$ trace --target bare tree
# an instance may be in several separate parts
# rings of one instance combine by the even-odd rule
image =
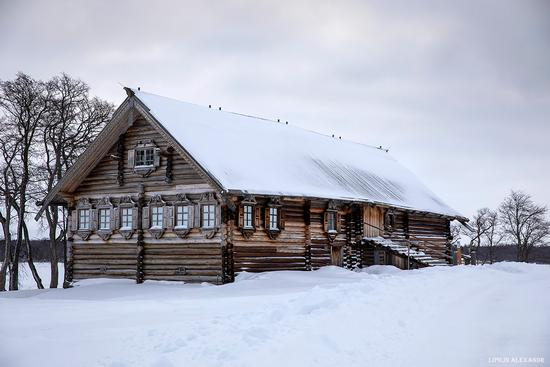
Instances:
[[[16,158],[11,162],[10,171],[15,172],[16,192],[17,199],[11,203],[16,210],[17,218],[16,242],[11,255],[9,274],[10,278],[9,290],[18,290],[19,274],[19,259],[21,248],[25,235],[25,227],[24,222],[28,212],[28,201],[32,188],[35,183],[32,162],[33,156],[36,152],[40,126],[42,119],[48,108],[47,88],[43,82],[37,81],[25,74],[19,72],[13,81],[0,81],[0,108],[4,121],[4,126],[8,133],[12,133],[16,143],[17,151]],[[28,258],[32,273],[39,287],[41,283],[31,258]]]
[[[488,247],[488,255],[483,261],[483,265],[488,260],[491,265],[494,261],[494,247],[500,245],[501,242],[504,236],[503,232],[500,227],[500,221],[498,211],[492,210],[488,210],[486,217],[486,225],[487,229],[483,235],[484,245]]]
[[[517,260],[527,262],[531,251],[534,246],[543,245],[550,235],[550,224],[546,219],[547,207],[536,205],[533,201],[530,195],[519,191],[512,191],[504,200],[499,209],[502,222],[502,227],[506,238],[516,245],[517,249]]]
[[[482,245],[483,239],[488,230],[490,230],[490,226],[488,220],[488,218],[491,212],[489,208],[482,208],[477,211],[474,215],[469,223],[471,228],[463,227],[463,234],[470,239],[469,246],[471,251],[478,251],[480,246]]]
[[[89,96],[89,86],[80,80],[74,79],[64,73],[46,83],[50,100],[50,108],[44,116],[44,121],[42,127],[43,159],[40,163],[42,186],[37,198],[41,200],[55,185],[80,154],[97,135],[106,122],[110,119],[113,112],[113,106],[106,102]],[[63,209],[57,206],[51,206],[44,211],[49,231],[51,274],[50,288],[56,288],[58,284],[58,269],[57,248],[60,242],[64,240],[67,224],[65,220],[59,221]]]

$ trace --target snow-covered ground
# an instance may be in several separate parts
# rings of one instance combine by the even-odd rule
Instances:
[[[489,266],[441,268],[401,271],[391,267],[372,267],[362,272],[353,272],[330,266],[314,272],[279,272],[240,275],[236,283],[220,286],[152,282],[136,285],[132,280],[86,280],[69,290],[25,290],[0,294],[0,366],[117,366],[390,366],[482,366],[498,364],[506,358],[543,358],[550,364],[550,266],[509,263],[501,263]]]

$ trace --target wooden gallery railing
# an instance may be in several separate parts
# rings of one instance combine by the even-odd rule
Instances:
[[[406,233],[404,239],[400,239],[394,242],[405,242],[408,248],[424,252],[430,256],[434,255],[436,258],[443,259],[454,265],[461,264],[463,261],[468,263],[469,257],[461,253],[460,249],[456,250],[450,248],[449,250],[452,254],[432,248],[434,246],[438,247],[441,245]],[[369,223],[363,223],[366,225],[377,230],[381,233],[383,238],[390,239],[385,236],[389,233],[384,229]],[[408,262],[407,267],[409,268],[411,259],[409,255],[407,257]]]

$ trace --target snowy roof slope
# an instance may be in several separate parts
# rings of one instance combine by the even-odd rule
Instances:
[[[208,108],[140,91],[133,90],[137,98],[149,108],[150,112],[193,157],[206,170],[227,190],[235,190],[257,194],[313,197],[374,202],[452,216],[460,216],[420,182],[417,177],[401,165],[386,152],[377,148],[330,137],[303,129],[269,120]]]

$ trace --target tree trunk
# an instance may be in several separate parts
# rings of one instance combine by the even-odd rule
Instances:
[[[32,274],[35,281],[38,289],[44,289],[44,287],[42,283],[42,281],[37,271],[33,261],[32,250],[29,237],[28,229],[25,223],[23,223],[24,236],[27,250],[27,261]]]
[[[49,226],[49,242],[50,258],[51,276],[49,288],[58,288],[58,268],[57,245],[58,242],[56,236],[56,232],[58,220],[58,206],[53,206],[46,209],[46,216]]]
[[[9,227],[9,221],[2,222],[4,234],[5,249],[4,254],[4,260],[0,269],[0,291],[6,291],[6,276],[9,266],[11,262],[11,235]]]

